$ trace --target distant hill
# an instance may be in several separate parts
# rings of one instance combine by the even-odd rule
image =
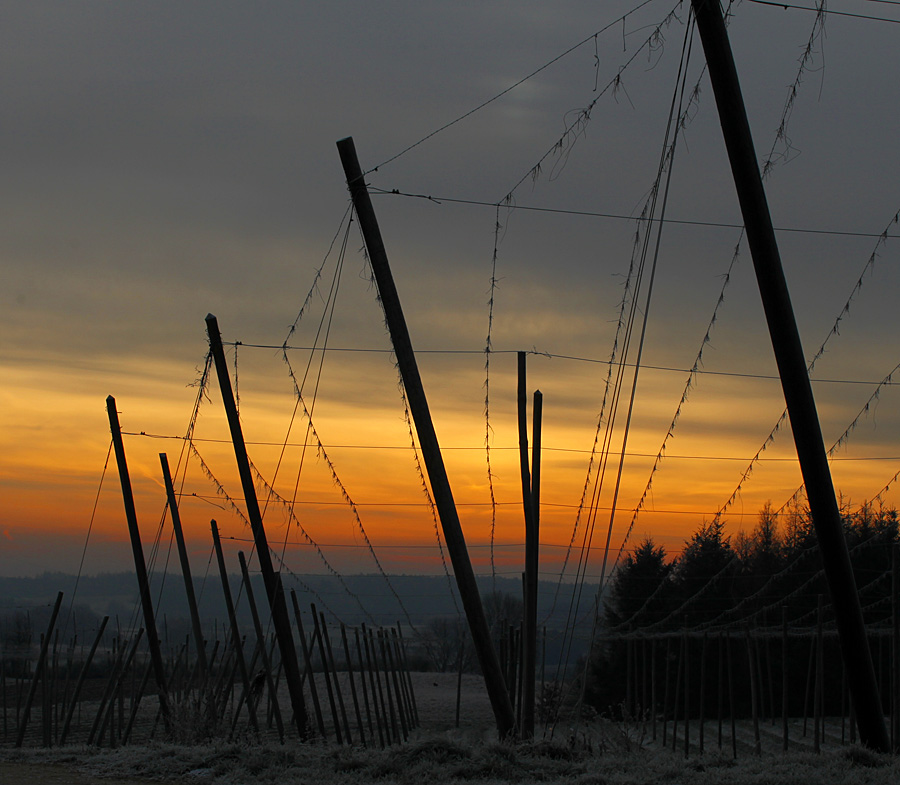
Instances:
[[[387,582],[381,574],[343,576],[286,574],[285,591],[295,590],[305,625],[311,624],[310,603],[324,613],[329,624],[341,622],[349,626],[389,626],[400,622],[403,627],[423,628],[441,618],[455,618],[463,612],[455,586],[444,576],[394,575]],[[141,623],[136,574],[123,572],[81,577],[76,583],[76,576],[50,572],[34,578],[0,578],[0,623],[23,613],[27,614],[37,638],[46,627],[52,605],[59,591],[64,593],[60,624],[66,623],[74,595],[74,627],[71,620],[64,634],[69,638],[74,631],[82,641],[105,614],[110,616],[110,630],[127,629]],[[191,629],[183,582],[180,573],[154,576],[151,586],[160,638],[165,642],[183,641]],[[539,587],[538,621],[548,629],[548,662],[555,662],[558,634],[567,624],[574,586],[541,580]],[[211,575],[206,580],[194,579],[194,587],[206,635],[215,640],[224,637],[227,616],[220,579]],[[521,595],[521,580],[502,577],[477,579],[486,607],[497,616],[516,616]],[[241,627],[250,631],[252,623],[246,596],[238,597],[241,582],[240,575],[231,575],[229,580]],[[587,638],[596,586],[585,585],[578,617],[586,630],[577,637]],[[265,607],[265,591],[260,574],[252,576],[252,588],[258,605]],[[500,603],[489,601],[494,590],[500,597]],[[507,618],[509,624],[518,625],[518,618]]]

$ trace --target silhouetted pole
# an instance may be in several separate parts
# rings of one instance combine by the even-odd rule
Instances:
[[[310,647],[307,643],[298,601],[295,590],[291,589],[290,593],[300,641],[306,669],[309,675],[309,686],[318,728],[323,740],[326,736],[324,722],[321,710],[315,678]]]
[[[302,690],[302,684],[287,606],[282,587],[275,574],[260,510],[235,401],[216,317],[209,313],[206,319],[211,351],[214,360],[224,406],[229,425],[248,515],[257,551],[257,558],[263,578],[280,653],[295,721],[302,738],[307,735],[307,716]]]
[[[416,430],[462,601],[470,628],[500,737],[504,738],[515,731],[515,717],[498,658],[491,639],[480,596],[431,417],[405,320],[376,218],[351,137],[337,143],[348,186],[366,246]]]
[[[126,460],[121,430],[114,397],[110,395],[106,400],[108,416],[113,441],[135,566],[144,618],[144,622],[154,675],[158,688],[160,711],[166,731],[169,731],[169,711],[164,668],[154,616],[153,605],[139,531],[131,483]]]
[[[885,724],[862,613],[825,450],[805,358],[793,312],[728,37],[718,0],[692,0],[718,109],[721,124],[787,406],[803,478],[831,596],[852,698],[856,707],[861,739],[866,746],[885,753],[890,750],[890,741]]]
[[[239,551],[238,556],[245,587],[248,605],[251,613],[251,617],[258,644],[263,669],[280,740],[284,743],[284,730],[270,658],[266,648],[266,637],[264,633],[256,604],[246,560],[243,552]]]
[[[521,714],[522,718],[522,734],[524,738],[532,738],[534,734],[535,700],[538,575],[539,565],[539,516],[542,395],[539,390],[534,393],[532,438],[532,467],[530,480],[528,476],[527,434],[524,427],[526,418],[525,405],[525,352],[519,352],[519,384],[518,391],[520,459],[522,463],[523,496],[525,500],[525,585],[523,613],[523,657],[522,670],[523,690]]]
[[[235,609],[228,579],[228,575],[220,540],[217,524],[215,520],[210,520],[211,532],[223,589],[223,594],[231,632],[232,647],[241,678],[243,690],[246,697],[249,719],[252,730],[258,735],[259,729],[257,722],[255,702],[252,697],[249,674],[243,650],[243,642],[237,622]],[[234,724],[237,720],[238,708],[234,717]],[[225,699],[223,706],[228,703]]]
[[[214,693],[209,682],[209,670],[200,618],[194,589],[189,561],[178,506],[166,453],[160,453],[159,457],[180,561],[197,654],[197,663],[200,675],[201,688],[210,704],[209,709],[217,716]]]
[[[894,543],[891,548],[892,562],[891,595],[892,628],[891,691],[891,733],[892,749],[896,753],[900,747],[900,706],[900,552],[900,544]]]
[[[59,742],[60,746],[64,745],[66,740],[74,713],[79,700],[81,690],[106,627],[110,617],[107,614],[102,620],[96,636],[87,656],[82,666],[65,718]]]
[[[38,687],[46,668],[46,662],[48,650],[63,597],[63,593],[59,591],[52,611],[47,632],[42,638],[40,651],[34,675],[26,701],[23,716],[18,731],[16,743],[17,748],[22,746],[32,706]],[[46,722],[46,688],[43,696],[45,709],[43,713],[42,721]]]

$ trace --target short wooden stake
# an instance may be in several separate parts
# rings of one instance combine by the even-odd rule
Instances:
[[[101,640],[107,624],[109,620],[108,614],[102,620],[96,636],[81,670],[70,702],[65,717],[60,737],[59,745],[64,745],[68,736],[72,720],[76,706],[79,705],[79,699],[84,682],[93,660],[95,654]]]
[[[787,752],[789,748],[789,671],[788,627],[787,614],[787,606],[782,606],[782,702],[782,722],[783,752]]]
[[[252,588],[251,578],[243,551],[238,551],[238,557],[243,577],[247,599],[262,661],[262,666],[269,694],[280,741],[284,743],[284,727],[277,695],[277,690],[274,682],[271,661],[266,649],[266,642]]]
[[[312,653],[306,639],[299,606],[295,590],[291,589],[290,593],[305,665],[308,676],[308,681],[318,729],[322,738],[326,738],[325,727],[314,673]]]
[[[382,749],[391,743],[390,731],[388,723],[382,688],[377,668],[377,660],[374,653],[374,644],[372,644],[370,631],[362,623],[362,639],[366,662],[366,667],[369,677],[373,706],[379,738],[379,742]]]
[[[216,520],[211,520],[211,530],[222,586],[224,599],[229,620],[232,644],[232,649],[240,675],[243,689],[247,700],[247,706],[250,725],[255,734],[260,734],[256,714],[256,706],[251,694],[251,684],[243,649],[243,640],[238,625],[226,567]],[[240,706],[234,713],[232,727],[236,724]]]
[[[342,640],[345,656],[347,672],[349,681],[356,720],[361,742],[364,747],[367,746],[364,727],[358,699],[354,676],[350,649],[347,637],[345,625],[341,623],[340,627]]]
[[[19,727],[15,746],[18,748],[22,746],[33,702],[45,669],[48,649],[63,597],[63,593],[59,592],[52,611],[46,634],[43,638],[34,675],[26,702],[24,712]]]
[[[318,638],[318,645],[325,683],[330,706],[334,730],[338,744],[343,744],[343,735],[340,722],[338,716],[337,707],[335,699],[334,688],[332,684],[328,657],[326,651],[324,637],[319,618],[315,605],[311,603],[311,610],[315,631],[315,637]],[[324,627],[324,617],[322,617],[322,624]]]

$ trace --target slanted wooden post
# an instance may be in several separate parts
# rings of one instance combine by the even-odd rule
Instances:
[[[351,653],[344,623],[340,623],[340,628],[349,682],[354,710],[361,742],[364,747],[368,746],[366,740],[365,733],[355,681],[351,657]]]
[[[291,589],[291,599],[298,629],[298,634],[300,641],[307,673],[309,674],[309,682],[310,692],[313,702],[317,725],[322,738],[326,738],[325,726],[318,695],[310,648],[306,640],[298,601],[295,590]]]
[[[75,709],[78,703],[82,687],[110,617],[108,615],[103,618],[96,636],[81,670],[65,716],[64,722],[59,742],[60,746],[64,745],[68,734]]]
[[[43,637],[34,675],[27,698],[23,716],[18,731],[16,743],[17,748],[22,746],[27,725],[29,720],[31,708],[40,682],[46,667],[47,653],[63,597],[63,593],[59,592],[52,611],[47,631]]]
[[[257,551],[257,558],[264,581],[274,629],[280,652],[295,722],[301,737],[305,738],[308,732],[307,715],[303,695],[299,666],[283,589],[275,574],[243,435],[216,317],[210,314],[206,318],[207,330],[224,406],[229,425],[248,515]]]
[[[343,735],[337,710],[331,678],[331,670],[326,650],[323,631],[320,627],[319,616],[317,612],[315,604],[311,604],[311,611],[314,624],[314,628],[315,636],[318,640],[318,644],[323,671],[335,734],[338,744],[343,744]],[[322,618],[322,627],[324,627],[324,615]]]
[[[243,649],[243,642],[237,622],[234,604],[228,580],[228,575],[220,540],[217,524],[215,520],[211,520],[211,531],[219,570],[223,588],[223,594],[231,632],[232,648],[241,678],[243,688],[247,701],[249,720],[252,729],[258,736],[259,730],[257,719],[255,703],[252,698],[249,675]],[[237,719],[238,711],[235,711],[233,727]]]
[[[374,742],[375,730],[372,714],[372,703],[374,703],[374,690],[373,693],[373,700],[370,704],[366,673],[366,667],[363,658],[363,653],[359,629],[354,627],[354,634],[356,645],[357,660],[360,676],[369,731],[369,736]],[[384,746],[383,737],[380,742],[382,749]],[[381,736],[381,730],[379,727],[379,736]]]
[[[197,664],[201,685],[201,694],[205,695],[208,702],[207,710],[214,716],[218,716],[214,693],[209,682],[209,668],[200,618],[196,600],[187,550],[178,506],[166,453],[160,453],[159,457],[180,561],[197,654]]]
[[[160,711],[166,732],[170,729],[168,699],[164,666],[160,648],[148,578],[139,531],[131,483],[127,465],[120,425],[114,397],[110,395],[106,400],[108,415],[119,474],[124,504],[138,583],[148,645],[155,678],[158,688]]]
[[[238,556],[245,587],[248,605],[251,613],[251,617],[257,639],[264,674],[269,694],[274,717],[280,740],[284,743],[284,729],[271,662],[266,646],[265,634],[263,630],[251,583],[251,578],[243,551],[239,551]]]
[[[492,643],[480,596],[434,428],[405,320],[378,225],[352,139],[346,138],[337,143],[346,178],[369,257],[416,430],[464,609],[467,617],[500,737],[505,738],[515,731],[515,717],[498,658]]]
[[[387,720],[387,715],[381,683],[377,668],[377,660],[374,649],[374,644],[364,622],[361,626],[362,630],[362,639],[366,660],[366,668],[368,672],[374,710],[379,737],[379,742],[382,750],[386,745],[390,746],[391,742],[390,727]]]
[[[886,754],[891,748],[884,719],[854,575],[845,539],[803,350],[792,307],[735,66],[719,0],[691,0],[702,41],[758,283],[781,380],[802,473],[831,596],[852,698],[857,711],[861,740],[868,747]]]

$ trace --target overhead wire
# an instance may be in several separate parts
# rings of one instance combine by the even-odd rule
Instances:
[[[624,23],[629,17],[648,4],[653,0],[644,0],[635,7],[626,13],[562,52],[500,92],[449,122],[444,124],[374,167],[364,172],[364,176],[376,171],[401,157],[413,149],[447,129],[478,112],[509,93],[549,67],[583,46],[594,40],[601,34],[614,27]]]
[[[632,421],[639,377],[639,373],[651,308],[652,297],[662,241],[662,225],[658,223],[650,270],[650,274],[642,310],[643,315],[627,411],[622,433],[621,446],[604,549],[599,583],[597,587],[589,649],[593,649],[600,616],[600,607],[611,541],[624,469],[626,449]],[[656,202],[660,187],[664,182],[660,212],[664,216],[666,211],[679,135],[687,74],[691,55],[694,29],[692,9],[686,25],[681,57],[667,122],[667,126],[661,154],[658,174],[653,191],[652,205],[648,214],[656,214]],[[643,268],[649,248],[650,231],[646,235],[641,264]],[[583,703],[587,679],[583,677],[579,706]],[[640,284],[640,280],[633,296],[636,303]]]
[[[518,211],[629,221],[635,221],[635,216],[630,214],[536,206],[516,202],[506,205],[511,212]],[[399,189],[387,189],[370,186],[370,191],[373,195],[392,196],[425,200],[439,205],[445,203],[479,206],[496,209],[497,203],[492,201],[458,197],[442,196],[405,192]],[[785,226],[774,226],[775,233],[790,233],[863,238],[878,238],[879,234],[869,232],[840,229],[831,229]],[[654,217],[647,219],[649,223],[660,223],[684,226],[731,229],[743,229],[743,224],[739,223]]]

